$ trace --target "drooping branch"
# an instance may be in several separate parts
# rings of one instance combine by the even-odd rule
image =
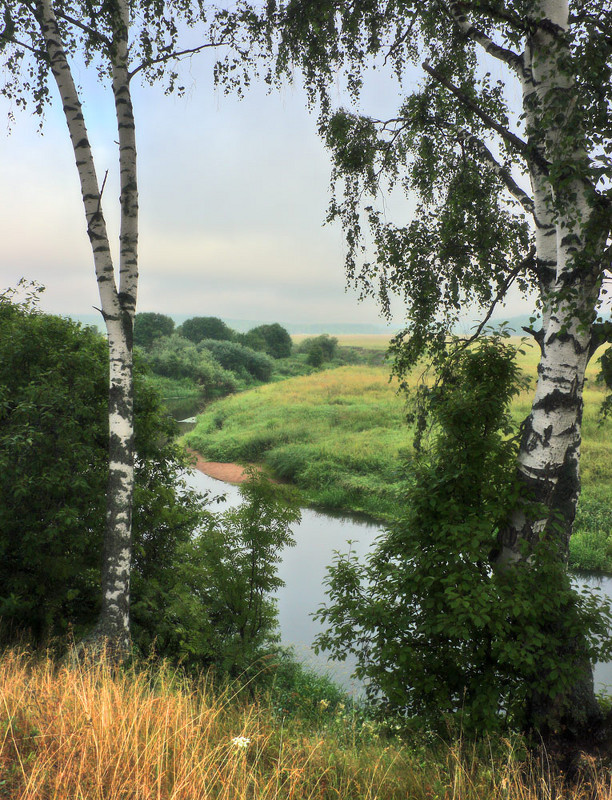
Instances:
[[[533,147],[499,123],[489,114],[480,107],[476,102],[450,81],[441,73],[430,65],[429,59],[421,64],[424,70],[439,83],[449,90],[463,105],[472,111],[491,129],[497,132],[504,141],[520,153],[530,163],[535,163],[544,173],[548,175],[549,163]]]
[[[458,133],[460,140],[467,142],[476,148],[489,164],[493,171],[502,181],[509,192],[521,205],[529,214],[535,217],[535,205],[532,197],[519,186],[512,176],[509,170],[500,163],[486,145],[479,137],[464,129],[460,129]]]
[[[151,67],[157,64],[162,64],[172,60],[176,60],[199,53],[208,48],[216,48],[228,44],[228,40],[220,39],[222,40],[208,42],[193,48],[189,48],[181,51],[173,51],[164,55],[144,61],[129,72],[130,81],[138,72]]]

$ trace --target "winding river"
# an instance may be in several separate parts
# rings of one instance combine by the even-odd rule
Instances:
[[[364,556],[380,530],[380,526],[345,517],[335,516],[305,508],[302,512],[302,523],[292,528],[297,545],[284,551],[278,574],[286,584],[277,594],[282,644],[292,645],[297,656],[307,664],[328,674],[349,691],[359,692],[359,686],[350,676],[354,663],[349,661],[341,663],[330,661],[322,654],[316,655],[312,649],[312,643],[320,627],[310,616],[325,600],[324,580],[327,566],[333,561],[334,551],[347,552],[350,539],[352,551]],[[238,487],[218,481],[200,472],[192,472],[187,477],[189,485],[201,492],[207,491],[214,495],[226,494],[226,507],[239,503]],[[581,576],[575,581],[612,596],[612,577]],[[597,690],[601,691],[608,685],[612,690],[612,663],[596,664],[595,679]]]

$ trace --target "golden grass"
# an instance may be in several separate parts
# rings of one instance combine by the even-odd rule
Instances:
[[[283,723],[267,706],[240,701],[227,692],[216,696],[206,681],[190,684],[165,667],[154,672],[114,671],[103,663],[87,667],[62,665],[11,651],[0,657],[0,797],[4,800],[317,800],[421,800],[429,799],[483,800],[502,798],[529,800],[563,797],[569,800],[610,800],[609,774],[594,761],[584,758],[584,780],[570,789],[541,762],[520,760],[509,742],[497,742],[493,752],[463,744],[426,746],[372,736],[360,739],[348,715],[315,730],[296,721]]]

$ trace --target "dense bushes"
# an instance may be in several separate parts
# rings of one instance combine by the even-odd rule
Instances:
[[[0,633],[3,644],[26,636],[36,644],[65,642],[68,633],[80,638],[95,624],[99,610],[101,552],[105,520],[105,494],[108,475],[108,352],[104,337],[67,320],[28,311],[0,295]],[[133,524],[133,560],[131,582],[132,641],[143,654],[154,652],[197,670],[212,665],[229,674],[240,675],[276,641],[276,611],[271,595],[281,584],[275,573],[281,549],[292,543],[290,525],[299,518],[299,510],[284,488],[272,486],[256,475],[242,488],[243,504],[217,516],[207,508],[205,497],[187,489],[181,477],[187,456],[174,442],[176,427],[138,364],[135,371],[135,435],[136,467]]]
[[[207,349],[199,349],[192,343],[175,333],[173,336],[160,338],[156,341],[147,357],[148,362],[153,372],[159,375],[176,379],[189,378],[200,386],[204,397],[210,399],[228,394],[236,390],[237,386],[235,376],[229,371],[223,368]]]
[[[273,364],[270,358],[264,354],[253,350],[237,343],[226,341],[218,341],[211,339],[204,339],[199,344],[200,351],[209,351],[217,362],[224,368],[233,372],[244,379],[253,378],[260,381],[269,381],[272,375]]]
[[[37,642],[73,631],[78,637],[96,620],[99,603],[99,574],[105,513],[105,495],[108,472],[108,349],[104,338],[92,329],[84,329],[66,319],[29,312],[10,303],[6,298],[0,298],[0,614],[5,638],[23,629]],[[157,550],[179,532],[187,538],[200,517],[193,496],[184,490],[177,478],[185,463],[180,451],[172,442],[175,427],[137,365],[135,372],[135,426],[136,476],[134,519],[134,541],[140,564],[157,580],[164,561]],[[136,574],[134,585],[137,600],[139,582]]]

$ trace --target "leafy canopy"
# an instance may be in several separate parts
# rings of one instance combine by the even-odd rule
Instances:
[[[535,0],[481,2],[444,0],[348,3],[343,0],[288,0],[268,5],[270,17],[279,32],[278,75],[291,75],[296,65],[301,69],[311,102],[320,106],[319,127],[333,161],[329,218],[342,220],[348,247],[347,272],[364,294],[379,298],[383,311],[390,316],[392,295],[398,295],[405,304],[407,338],[397,336],[398,373],[410,367],[421,353],[442,346],[467,305],[489,315],[514,284],[524,296],[544,294],[550,282],[549,266],[534,256],[534,204],[527,172],[540,176],[548,196],[550,213],[571,212],[578,181],[595,211],[586,236],[585,259],[594,259],[596,280],[610,280],[610,251],[605,249],[610,230],[610,185],[612,177],[612,23],[607,0],[570,0],[567,31],[545,22],[543,4]],[[362,91],[374,74],[385,75],[394,71],[401,98],[397,107],[382,118],[360,111]],[[535,42],[560,78],[550,91],[525,92],[525,107],[518,106],[523,83],[529,87],[531,65],[527,60]],[[409,220],[394,221],[391,209],[381,200],[394,191],[417,201]],[[354,104],[351,109],[333,107],[340,75]],[[573,292],[569,282],[558,288],[557,301]],[[592,303],[584,322],[594,319]]]

